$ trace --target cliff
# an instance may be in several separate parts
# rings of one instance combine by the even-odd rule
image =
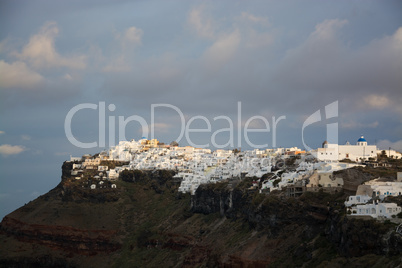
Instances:
[[[116,181],[117,189],[85,189],[69,179],[68,167],[64,164],[62,181],[56,188],[5,217],[0,226],[0,242],[7,247],[0,247],[0,267],[35,267],[39,266],[66,267],[192,267],[196,266],[213,267],[294,267],[361,266],[394,267],[402,262],[402,237],[395,233],[395,225],[372,220],[350,219],[344,214],[343,203],[345,196],[342,192],[335,195],[323,193],[307,193],[298,198],[287,198],[280,191],[265,195],[248,189],[252,180],[244,180],[234,187],[228,183],[221,183],[201,186],[194,196],[177,193],[178,183],[171,178],[173,174],[165,171],[147,172],[137,171],[133,174],[126,174],[125,181]]]
[[[277,245],[286,244],[288,250],[282,251],[278,254],[272,254],[271,258],[275,256],[276,260],[268,264],[281,264],[278,266],[289,266],[316,265],[320,263],[331,263],[331,260],[360,263],[364,260],[371,262],[381,259],[392,266],[392,259],[397,263],[402,262],[402,236],[395,232],[396,225],[388,221],[382,223],[369,218],[364,219],[348,218],[344,212],[343,203],[345,196],[342,192],[335,195],[324,193],[315,193],[309,192],[298,198],[289,198],[279,193],[265,196],[242,189],[237,188],[230,190],[225,187],[210,185],[202,185],[192,198],[191,207],[194,212],[203,214],[218,213],[225,218],[233,220],[241,220],[247,224],[252,231],[265,234],[269,240],[276,241]],[[401,202],[402,198],[394,198]],[[261,250],[267,252],[264,246]]]
[[[343,188],[345,193],[349,195],[354,195],[356,192],[358,186],[367,181],[375,179],[380,178],[385,181],[392,181],[396,180],[396,175],[398,171],[402,171],[402,169],[394,167],[390,168],[378,167],[379,168],[361,167],[360,166],[352,168],[338,171],[334,171],[334,176],[337,177],[343,178],[344,182]]]

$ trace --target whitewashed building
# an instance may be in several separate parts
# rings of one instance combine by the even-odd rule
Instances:
[[[391,215],[396,215],[401,212],[401,207],[397,206],[397,204],[393,203],[380,203],[376,204],[371,204],[357,205],[354,207],[352,207],[351,211],[352,215],[361,216],[370,216],[374,218],[383,217],[387,218],[391,218],[393,216]]]
[[[349,196],[347,201],[345,201],[345,206],[348,207],[352,207],[350,206],[365,204],[371,200],[372,198],[366,195],[357,195],[353,196]]]
[[[115,170],[117,169],[109,169],[111,170],[107,171],[108,177],[110,180],[114,180],[118,178],[119,177],[119,173]]]
[[[348,141],[345,145],[331,144],[327,143],[329,142],[324,142],[322,147],[312,151],[312,155],[320,161],[336,161],[346,159],[353,161],[360,162],[366,160],[370,158],[376,159],[377,155],[377,149],[376,145],[368,145],[366,139],[362,135],[357,141],[356,145],[351,145]]]

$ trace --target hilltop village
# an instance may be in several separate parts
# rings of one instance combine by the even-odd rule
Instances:
[[[245,178],[253,178],[250,190],[265,194],[278,190],[284,190],[288,196],[299,196],[308,191],[316,192],[321,191],[333,193],[341,191],[344,184],[343,178],[334,176],[334,172],[355,167],[368,165],[374,167],[388,165],[376,159],[378,155],[385,155],[390,158],[401,159],[402,155],[394,150],[382,151],[377,149],[376,145],[369,145],[362,135],[353,146],[348,141],[345,145],[331,144],[324,142],[321,148],[307,152],[296,147],[245,151],[235,150],[215,150],[196,148],[190,146],[180,147],[175,141],[168,145],[161,143],[156,139],[148,140],[144,138],[139,140],[123,141],[108,150],[95,155],[84,155],[80,157],[70,157],[71,167],[71,176],[74,181],[80,181],[83,188],[89,188],[93,190],[105,188],[116,188],[119,177],[125,170],[175,170],[175,178],[180,181],[179,192],[193,194],[201,184],[213,184],[224,181],[229,181],[234,184]],[[401,208],[394,203],[383,203],[385,196],[402,196],[402,172],[398,172],[396,182],[384,182],[379,178],[359,186],[355,195],[350,196],[345,203],[346,208],[349,214],[379,218],[389,218],[401,212]]]

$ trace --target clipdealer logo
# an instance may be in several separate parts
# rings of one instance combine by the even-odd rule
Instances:
[[[302,139],[303,145],[308,152],[312,149],[305,143],[304,135],[304,131],[306,127],[315,123],[322,121],[321,115],[321,111],[317,110],[306,119],[303,124],[302,129]],[[326,137],[326,142],[334,144],[338,144],[338,124],[337,122],[335,123],[331,123],[326,125],[327,130]],[[325,114],[325,119],[337,118],[338,116],[338,101],[335,101],[325,106],[324,112]]]
[[[170,104],[151,104],[151,117],[150,124],[142,117],[138,115],[132,115],[126,118],[123,116],[117,116],[118,126],[118,137],[120,141],[127,140],[125,136],[127,124],[133,122],[139,123],[141,127],[142,137],[153,139],[155,138],[155,118],[157,110],[161,108],[170,109],[177,113],[180,120],[180,133],[176,140],[179,142],[184,138],[189,145],[195,147],[206,148],[212,146],[216,148],[238,147],[242,147],[242,139],[243,137],[248,146],[259,149],[268,147],[268,143],[262,144],[255,144],[250,141],[249,133],[268,133],[272,132],[272,146],[276,148],[277,130],[279,122],[286,119],[286,116],[281,116],[277,118],[273,115],[271,124],[267,118],[260,115],[256,115],[249,118],[243,122],[242,109],[242,105],[239,101],[237,104],[237,120],[233,121],[229,116],[223,115],[217,116],[210,120],[204,116],[198,115],[191,117],[186,121],[184,114],[178,107]],[[108,104],[107,110],[105,101],[98,104],[88,103],[79,104],[70,109],[66,116],[64,126],[66,136],[70,143],[77,147],[86,149],[106,146],[106,132],[108,132],[108,138],[109,146],[115,146],[116,130],[116,116],[112,115],[106,116],[106,110],[113,113],[117,107],[113,104]],[[88,142],[82,142],[77,139],[72,132],[73,119],[75,115],[86,109],[98,110],[98,133],[99,131],[98,141]],[[204,144],[195,144],[191,138],[192,133],[211,133],[210,143]],[[220,121],[225,120],[229,125],[229,127],[221,128],[212,132],[212,122]],[[225,144],[217,144],[216,136],[221,133],[227,133],[229,138]],[[195,120],[202,121],[206,124],[206,128],[192,128],[192,125]],[[252,122],[257,120],[263,123],[264,128],[252,128]],[[106,122],[108,119],[108,131],[106,128]],[[235,131],[237,134],[237,140],[235,140]]]
[[[180,121],[180,133],[175,141],[181,142],[183,138],[191,147],[206,148],[212,146],[218,149],[230,147],[242,147],[242,137],[249,147],[257,149],[267,148],[270,144],[255,144],[250,141],[249,133],[271,133],[272,137],[272,146],[274,149],[277,145],[277,133],[279,121],[286,120],[285,114],[277,118],[273,115],[271,124],[267,118],[260,115],[252,116],[243,121],[242,108],[241,102],[237,102],[237,120],[233,120],[229,116],[223,115],[217,116],[213,118],[213,122],[225,120],[228,123],[229,127],[219,129],[213,132],[211,120],[202,115],[198,115],[191,117],[186,121],[184,114],[178,107],[170,104],[152,104],[150,113],[151,117],[150,124],[142,117],[134,114],[128,117],[111,115],[107,116],[107,112],[113,112],[117,109],[115,104],[109,104],[106,109],[106,103],[102,101],[97,104],[91,103],[85,103],[79,104],[70,109],[66,116],[64,124],[65,134],[70,143],[77,147],[85,149],[100,147],[101,148],[106,147],[106,133],[108,133],[108,147],[115,146],[116,130],[116,118],[118,127],[117,132],[119,141],[123,141],[127,140],[125,136],[127,125],[131,122],[137,122],[141,127],[142,137],[153,139],[155,138],[155,118],[157,109],[170,109],[178,114]],[[88,142],[80,142],[74,135],[72,131],[73,118],[78,113],[82,113],[85,109],[98,110],[98,141]],[[321,111],[317,110],[304,121],[301,132],[302,141],[304,148],[308,151],[312,149],[305,142],[304,129],[315,123],[322,121]],[[338,123],[327,124],[327,141],[331,143],[338,143]],[[325,119],[329,119],[338,117],[338,100],[325,106]],[[192,133],[211,133],[210,143],[202,144],[195,144],[191,138]],[[221,133],[227,133],[229,138],[225,144],[217,144],[216,136]],[[206,124],[206,128],[192,128],[192,125],[195,120],[202,121]],[[264,128],[251,128],[253,120],[262,122]],[[105,123],[108,122],[108,130]],[[235,132],[238,136],[235,140]]]

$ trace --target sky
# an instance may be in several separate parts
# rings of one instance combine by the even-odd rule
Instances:
[[[328,135],[326,126],[337,124],[338,144],[355,143],[361,135],[381,149],[402,150],[402,5],[399,1],[141,1],[38,1],[2,0],[0,7],[0,218],[56,186],[60,181],[62,163],[70,157],[103,151],[118,141],[154,137],[163,142],[178,141],[180,145],[194,145],[198,147],[254,149],[260,147],[319,147]],[[306,119],[315,113],[322,119],[304,126]],[[87,148],[76,147],[78,141]],[[328,107],[335,107],[331,116]]]

